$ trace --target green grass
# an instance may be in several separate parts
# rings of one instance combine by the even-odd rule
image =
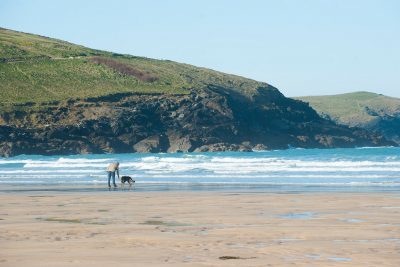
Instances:
[[[211,85],[234,90],[246,96],[254,94],[259,87],[268,87],[268,84],[207,69],[170,61],[116,54],[110,52],[95,50],[63,41],[36,35],[17,32],[0,28],[0,103],[5,104],[32,102],[40,103],[61,100],[104,96],[117,93],[140,93],[147,94],[151,93],[168,94],[188,94],[191,90],[204,88]],[[134,76],[125,74],[104,64],[97,64],[91,60],[92,55],[105,58],[109,58],[141,73],[146,73],[157,78],[150,82],[143,81]]]
[[[139,81],[133,77],[122,75],[104,66],[93,63],[84,59],[75,59],[71,60],[55,60],[35,61],[12,63],[4,63],[0,65],[0,82],[2,89],[0,93],[1,103],[29,102],[43,102],[55,100],[62,100],[72,98],[81,98],[94,97],[116,93],[127,92],[150,93],[162,93],[183,94],[189,92],[180,84],[168,84],[163,81],[158,81],[155,83],[147,83]]]
[[[97,55],[108,55],[112,53],[91,49],[78,45],[55,39],[42,36],[24,33],[0,28],[0,59],[26,59],[38,57],[47,57],[56,58],[71,57]]]
[[[356,92],[344,94],[323,96],[313,96],[297,97],[295,98],[309,103],[318,113],[328,115],[337,122],[348,125],[355,126],[368,123],[376,118],[373,114],[384,116],[385,115],[392,115],[400,113],[400,99],[389,97],[383,95],[367,92]]]

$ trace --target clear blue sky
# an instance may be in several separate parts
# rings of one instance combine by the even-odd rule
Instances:
[[[210,68],[267,82],[277,87],[287,96],[331,94],[362,90],[370,91],[400,97],[400,1],[396,0],[313,0],[291,1],[279,0],[273,1],[195,0],[89,1],[40,1],[0,0],[0,26],[16,30],[44,35],[65,40],[94,48],[147,57],[172,60]]]

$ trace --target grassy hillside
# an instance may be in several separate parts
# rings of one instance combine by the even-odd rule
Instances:
[[[311,96],[299,97],[295,98],[309,103],[316,111],[322,115],[327,115],[332,119],[342,124],[353,126],[364,126],[374,122],[377,118],[387,116],[400,116],[400,99],[389,97],[383,95],[367,92],[355,92],[353,93],[325,96]]]
[[[0,58],[5,59],[13,59],[18,60],[38,58],[59,58],[94,55],[105,55],[111,53],[107,53],[90,49],[63,41],[42,36],[24,33],[0,28]]]
[[[258,87],[268,87],[267,84],[258,82],[233,75],[226,74],[207,69],[165,60],[158,60],[119,54],[91,49],[59,40],[36,35],[23,33],[0,28],[0,103],[43,102],[73,98],[97,97],[120,92],[147,93],[186,94],[193,89],[200,89],[208,85],[220,86],[237,90],[244,94],[253,94]]]

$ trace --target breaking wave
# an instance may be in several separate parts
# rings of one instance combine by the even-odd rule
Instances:
[[[313,149],[274,151],[266,151],[254,153],[242,152],[156,154],[120,154],[65,156],[20,156],[12,158],[0,158],[0,183],[31,184],[83,184],[103,183],[105,179],[105,169],[110,162],[120,161],[121,175],[131,175],[138,183],[145,184],[163,183],[180,184],[194,183],[207,184],[283,184],[346,185],[357,186],[365,185],[400,186],[400,148],[389,148],[337,149]]]

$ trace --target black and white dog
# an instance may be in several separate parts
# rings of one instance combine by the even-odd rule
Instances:
[[[134,181],[130,176],[122,176],[120,180],[121,180],[121,186],[124,186],[126,182],[129,183],[129,187],[130,187],[135,183],[135,179]]]

